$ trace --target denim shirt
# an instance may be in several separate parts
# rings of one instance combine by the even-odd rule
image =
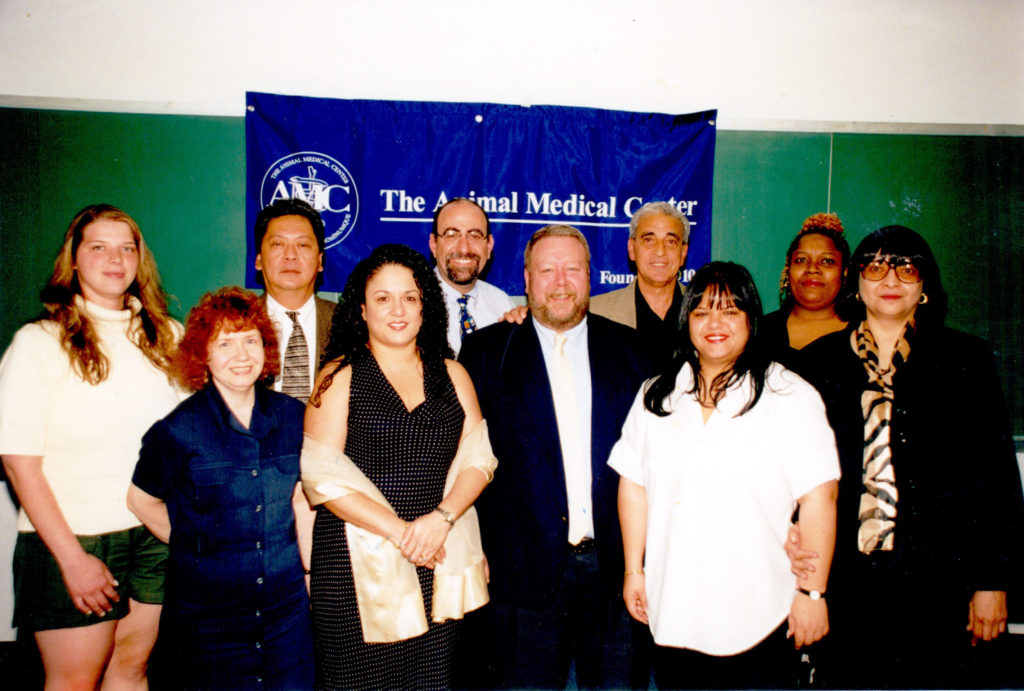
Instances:
[[[212,384],[187,399],[145,434],[132,483],[167,504],[171,527],[167,590],[169,606],[240,612],[265,607],[306,589],[297,545],[292,496],[299,478],[299,459],[302,443],[304,406],[291,397],[258,386],[249,429],[240,426]]]

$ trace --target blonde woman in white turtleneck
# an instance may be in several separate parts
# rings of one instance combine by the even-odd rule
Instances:
[[[41,653],[47,688],[146,689],[146,665],[157,634],[162,599],[165,546],[153,537],[127,508],[126,495],[144,432],[174,408],[180,398],[168,375],[169,357],[182,328],[169,317],[155,264],[133,218],[110,205],[92,205],[79,212],[69,225],[50,278],[40,294],[46,313],[18,331],[0,363],[0,457],[21,506],[18,520],[19,534],[15,550],[15,625],[34,634]]]

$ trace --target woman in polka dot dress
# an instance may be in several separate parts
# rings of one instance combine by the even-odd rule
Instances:
[[[382,245],[356,267],[349,279],[335,316],[325,364],[306,415],[306,436],[346,454],[387,503],[357,491],[328,501],[319,508],[314,529],[311,585],[318,688],[428,689],[450,687],[451,663],[460,621],[431,622],[423,634],[389,643],[365,643],[366,623],[361,621],[349,544],[345,530],[346,522],[391,542],[415,568],[427,616],[431,610],[435,566],[447,559],[446,542],[450,530],[487,484],[488,474],[472,466],[460,471],[446,494],[446,477],[462,438],[482,420],[470,377],[452,358],[446,338],[446,312],[439,286],[423,256],[403,245]],[[392,549],[375,537],[380,549]]]

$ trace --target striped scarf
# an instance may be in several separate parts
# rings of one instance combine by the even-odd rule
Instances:
[[[908,322],[906,329],[897,342],[890,366],[884,370],[880,368],[877,344],[865,320],[855,331],[856,352],[862,361],[868,376],[868,384],[861,397],[862,410],[865,418],[862,479],[864,488],[859,507],[858,549],[866,555],[876,550],[892,551],[898,498],[890,444],[892,409],[894,394],[892,382],[896,369],[904,364],[910,353],[909,335],[913,329],[913,322]]]

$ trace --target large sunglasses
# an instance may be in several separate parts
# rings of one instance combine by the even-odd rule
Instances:
[[[890,270],[894,270],[899,281],[905,283],[916,283],[921,281],[920,273],[910,260],[898,258],[877,258],[861,267],[860,276],[866,280],[879,281],[886,277]]]

